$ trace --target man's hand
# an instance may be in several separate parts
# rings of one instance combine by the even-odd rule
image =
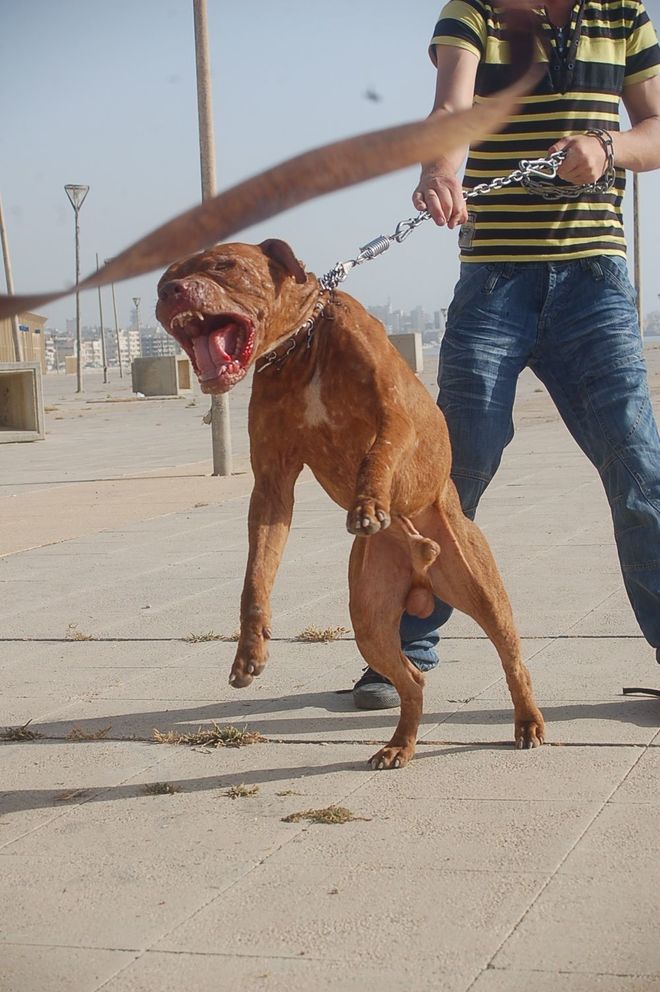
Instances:
[[[568,182],[578,185],[594,183],[599,180],[606,170],[607,164],[607,155],[603,146],[599,139],[591,135],[580,134],[573,136],[562,138],[550,147],[548,154],[563,150],[566,156],[557,173],[560,178]]]
[[[451,230],[467,221],[467,208],[460,183],[454,172],[449,169],[445,171],[433,166],[422,170],[420,181],[413,194],[412,200],[416,209],[420,211],[428,210],[435,223],[440,226],[448,226]]]

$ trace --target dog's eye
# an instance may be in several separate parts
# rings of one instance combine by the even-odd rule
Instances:
[[[211,267],[211,271],[226,271],[236,266],[236,261],[233,259],[219,259],[214,262]]]

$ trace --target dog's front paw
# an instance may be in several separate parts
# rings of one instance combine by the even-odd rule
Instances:
[[[388,744],[371,757],[369,764],[373,770],[396,769],[403,767],[413,758],[415,751],[415,742],[403,746]]]
[[[515,719],[515,745],[516,749],[530,749],[538,747],[545,742],[545,731],[544,720],[539,710],[531,719]]]
[[[388,527],[392,521],[387,508],[375,499],[367,497],[361,497],[349,511],[347,517],[347,528],[349,532],[355,535],[367,536],[372,535]]]
[[[245,641],[240,640],[229,678],[229,684],[235,688],[243,688],[249,686],[255,677],[259,677],[265,666],[268,658],[268,654],[264,638],[246,638]]]

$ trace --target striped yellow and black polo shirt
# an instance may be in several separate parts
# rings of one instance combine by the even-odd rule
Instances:
[[[516,170],[520,159],[543,157],[558,138],[597,127],[612,131],[619,130],[619,100],[625,88],[660,73],[660,50],[653,27],[640,0],[586,0],[572,78],[567,93],[556,90],[549,70],[533,93],[522,99],[519,113],[511,117],[504,130],[470,150],[463,183],[466,189]],[[574,259],[596,254],[626,255],[621,206],[625,183],[625,170],[617,170],[616,184],[608,194],[587,194],[576,200],[546,201],[516,185],[469,200],[470,223],[463,228],[460,240],[462,261],[545,261]],[[507,48],[497,10],[486,0],[448,0],[437,23],[429,52],[435,62],[435,45],[456,46],[474,52],[480,60],[476,84],[476,103],[505,85]],[[556,38],[542,10],[538,10],[548,53],[556,60]],[[575,29],[579,3],[574,4],[568,44]],[[538,61],[548,62],[548,56],[539,43]]]

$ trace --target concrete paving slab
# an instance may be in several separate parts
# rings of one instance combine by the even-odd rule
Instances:
[[[631,876],[624,870],[609,872],[599,869],[597,877],[557,875],[550,882],[493,959],[494,967],[547,972],[575,972],[629,976],[642,975],[660,976],[660,944],[657,939],[657,886],[642,885],[637,874]]]
[[[552,873],[567,855],[598,811],[599,803],[523,800],[512,801],[505,800],[416,798],[413,806],[408,797],[398,799],[390,792],[384,797],[378,795],[378,781],[367,790],[362,788],[352,804],[360,815],[370,818],[370,822],[346,838],[342,832],[309,828],[270,860],[272,866],[302,864],[320,866],[337,864],[346,859],[365,868],[418,872],[426,870],[528,873]]]
[[[330,865],[262,866],[243,882],[240,902],[235,908],[231,930],[223,924],[227,905],[218,898],[158,942],[155,949],[238,954],[249,952],[261,956],[309,956],[329,961],[346,958],[359,959],[364,966],[378,966],[384,959],[433,961],[443,969],[461,971],[485,962],[527,905],[534,899],[541,885],[539,877],[485,872],[444,872],[429,868],[422,871],[383,869],[347,864],[345,858]],[[369,824],[353,823],[341,828],[346,834],[368,829]],[[297,893],[294,901],[290,896],[292,885]],[[363,938],[368,929],[370,940]]]
[[[601,812],[559,869],[560,875],[586,875],[593,877],[603,874],[615,873],[624,868],[630,879],[636,878],[642,889],[650,869],[657,867],[660,844],[658,836],[659,813],[657,804],[629,804],[619,803],[607,805]]]
[[[122,951],[69,947],[11,945],[4,943],[2,947],[2,992],[28,992],[35,989],[41,992],[94,992],[135,959],[134,953]]]
[[[656,746],[645,751],[616,791],[612,796],[610,802],[615,804],[620,802],[629,804],[642,803],[651,803],[656,805],[660,804],[660,749]],[[635,811],[631,811],[633,816]]]

